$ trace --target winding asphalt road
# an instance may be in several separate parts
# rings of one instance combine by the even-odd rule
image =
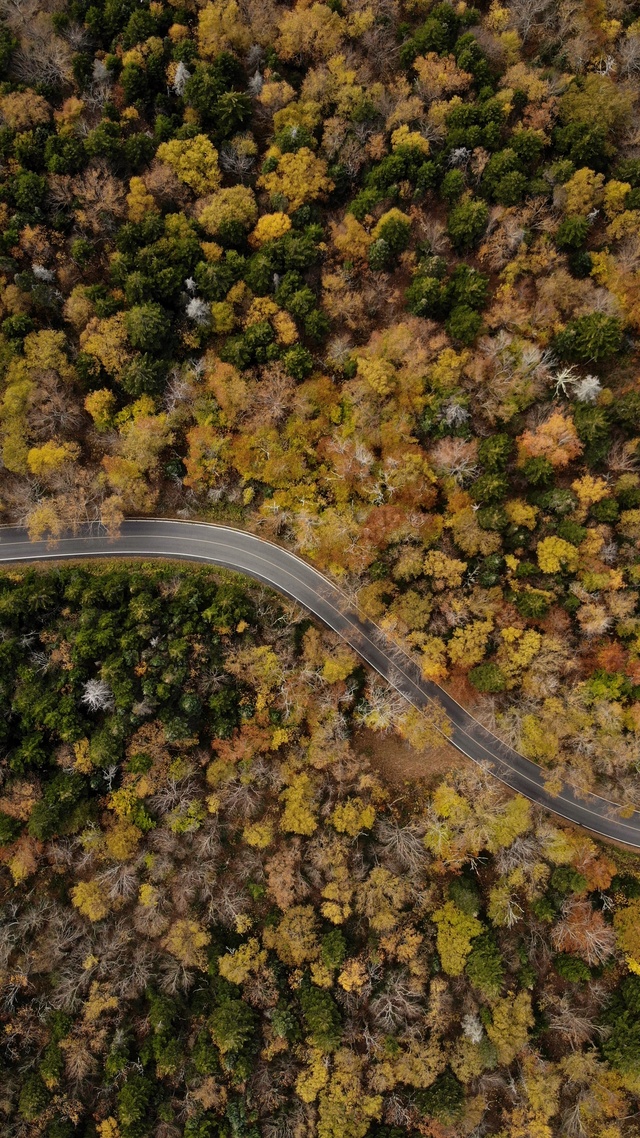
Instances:
[[[506,745],[483,726],[439,686],[424,679],[417,665],[373,623],[356,615],[344,594],[313,567],[283,548],[248,533],[225,526],[159,519],[125,520],[117,537],[111,538],[93,528],[62,537],[51,547],[45,542],[30,542],[25,530],[13,527],[0,527],[0,563],[105,557],[170,558],[217,565],[243,573],[290,597],[336,632],[411,704],[420,709],[435,705],[444,712],[450,727],[447,737],[456,748],[520,794],[566,819],[600,835],[640,849],[640,811],[623,818],[620,807],[594,795],[579,797],[566,784],[556,796],[544,789],[545,771]]]

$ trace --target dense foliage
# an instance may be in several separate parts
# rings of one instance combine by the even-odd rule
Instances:
[[[449,681],[463,703],[479,701],[496,729],[528,756],[549,767],[551,787],[568,777],[579,789],[598,787],[616,801],[633,801],[640,708],[640,625],[637,610],[640,526],[640,394],[637,376],[640,167],[637,126],[640,23],[633,0],[519,0],[471,5],[423,0],[299,0],[293,8],[273,0],[5,1],[0,29],[0,412],[2,517],[43,535],[98,519],[114,530],[125,514],[156,511],[231,520],[284,540],[359,591],[360,603],[421,658],[426,676]]]
[[[115,529],[124,514],[164,510],[260,526],[360,589],[360,603],[422,657],[426,675],[451,682],[463,702],[484,698],[488,715],[511,743],[581,789],[598,785],[619,801],[633,799],[640,685],[638,586],[640,393],[635,380],[640,182],[637,129],[640,23],[631,0],[599,4],[516,0],[512,4],[386,3],[230,0],[141,3],[77,0],[55,5],[6,1],[0,33],[0,347],[3,516],[42,536],[96,518]]]
[[[23,570],[0,577],[0,661],[4,711],[0,787],[0,1124],[4,1138],[313,1138],[432,1138],[484,1134],[502,1138],[583,1134],[609,1138],[634,1135],[640,1091],[640,872],[636,858],[557,825],[480,774],[454,774],[434,786],[386,787],[353,744],[360,725],[384,729],[395,717],[394,696],[330,635],[257,588],[248,594],[236,581],[209,572],[123,566],[92,571],[77,567],[42,574]],[[399,725],[416,739],[417,724],[405,709]]]

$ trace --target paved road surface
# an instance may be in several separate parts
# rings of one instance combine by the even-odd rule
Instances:
[[[24,530],[0,526],[0,563],[86,557],[165,557],[214,564],[244,573],[291,597],[340,635],[365,661],[396,688],[408,702],[419,708],[436,703],[442,708],[451,723],[450,741],[464,754],[488,770],[514,790],[559,815],[601,835],[640,849],[640,811],[623,818],[618,807],[596,796],[578,797],[565,785],[560,794],[551,796],[544,788],[545,775],[542,769],[503,743],[479,723],[440,687],[422,678],[419,668],[370,621],[358,618],[339,589],[308,564],[281,547],[231,527],[169,520],[148,519],[124,521],[118,538],[111,539],[95,530],[61,538],[52,549],[46,542],[30,542]]]

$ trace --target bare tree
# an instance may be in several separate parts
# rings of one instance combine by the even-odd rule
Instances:
[[[428,855],[422,839],[424,828],[413,824],[401,826],[392,818],[385,816],[377,822],[374,833],[381,849],[383,861],[387,860],[397,866],[400,870],[404,870],[414,874],[421,872],[425,867],[428,860]]]
[[[97,678],[86,681],[83,687],[83,692],[81,700],[91,711],[110,710],[115,706],[115,702],[113,694],[108,684],[102,678]]]
[[[560,997],[553,995],[549,995],[542,1001],[548,1015],[550,1029],[559,1034],[568,1042],[572,1049],[576,1049],[588,1042],[596,1035],[602,1035],[604,1029],[596,1023],[595,1017],[589,1009],[578,1006],[567,992]]]
[[[417,1019],[423,1014],[424,1006],[421,992],[416,990],[415,986],[403,970],[388,973],[384,989],[370,1001],[370,1012],[377,1027],[383,1031],[396,1033],[397,1029]]]

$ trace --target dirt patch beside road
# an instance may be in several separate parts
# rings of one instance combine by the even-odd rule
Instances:
[[[353,738],[353,745],[356,752],[368,758],[372,766],[387,782],[396,785],[420,780],[427,787],[432,786],[453,768],[459,769],[463,766],[471,767],[475,765],[445,740],[440,744],[420,752],[393,733],[382,734],[363,727]]]

